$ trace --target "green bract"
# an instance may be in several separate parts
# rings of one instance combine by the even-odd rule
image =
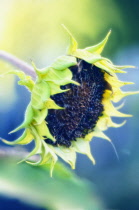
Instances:
[[[19,144],[27,144],[34,140],[35,142],[35,147],[31,153],[23,160],[21,160],[33,165],[50,164],[51,166],[51,175],[54,166],[57,160],[57,156],[61,157],[65,161],[70,164],[73,169],[75,168],[76,156],[76,152],[82,153],[87,155],[94,164],[95,161],[91,154],[90,147],[90,141],[93,136],[101,137],[109,141],[111,140],[102,132],[109,127],[117,127],[122,126],[125,122],[119,125],[113,122],[112,121],[111,116],[126,117],[132,116],[130,115],[124,114],[118,111],[118,109],[113,106],[112,101],[117,102],[127,95],[135,94],[139,92],[124,92],[119,88],[124,85],[131,84],[133,83],[119,81],[115,73],[125,73],[122,69],[126,68],[130,68],[133,66],[116,66],[109,60],[105,58],[100,55],[108,39],[110,32],[107,35],[100,43],[94,46],[83,49],[77,49],[77,42],[66,28],[70,38],[70,45],[67,51],[67,56],[62,56],[56,59],[52,65],[46,68],[42,69],[38,69],[33,62],[32,64],[37,76],[35,83],[31,78],[20,71],[14,71],[8,72],[18,76],[20,80],[18,83],[27,87],[31,93],[31,100],[26,110],[24,122],[12,132],[15,132],[23,128],[25,129],[21,137],[12,142],[10,142],[3,140],[6,143],[10,145]],[[76,141],[72,141],[72,145],[68,148],[64,146],[53,146],[45,142],[44,137],[45,136],[50,139],[54,142],[56,141],[55,137],[51,134],[49,130],[49,126],[45,120],[49,109],[63,109],[63,107],[58,106],[51,98],[52,95],[64,92],[69,90],[62,90],[60,86],[72,83],[76,85],[81,85],[72,79],[73,75],[69,67],[77,65],[77,58],[81,59],[100,68],[104,73],[105,80],[111,85],[111,90],[107,88],[104,92],[102,102],[104,109],[102,115],[99,119],[94,130],[88,134],[83,138],[77,138]],[[40,154],[40,160],[36,163],[29,161],[29,157],[36,154]]]

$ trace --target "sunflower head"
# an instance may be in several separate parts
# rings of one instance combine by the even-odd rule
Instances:
[[[75,169],[76,155],[77,152],[87,155],[94,164],[95,162],[90,150],[90,141],[95,136],[111,141],[103,132],[109,127],[118,127],[123,125],[125,121],[121,124],[117,124],[112,121],[111,117],[130,117],[131,115],[121,113],[118,109],[114,107],[113,102],[118,102],[123,98],[128,95],[139,93],[139,92],[122,92],[121,87],[128,84],[133,84],[130,82],[125,82],[121,81],[117,78],[116,73],[124,73],[123,68],[130,68],[133,66],[116,66],[108,59],[101,56],[103,50],[111,32],[109,32],[103,40],[99,44],[83,49],[79,49],[76,41],[69,31],[66,29],[70,38],[70,44],[67,51],[67,55],[62,56],[57,58],[52,65],[40,70],[32,63],[37,76],[35,83],[29,75],[28,77],[25,73],[18,71],[13,71],[9,72],[17,75],[20,79],[19,84],[27,87],[31,93],[31,100],[26,110],[24,122],[12,132],[14,132],[24,128],[24,132],[19,138],[12,142],[2,140],[6,143],[12,145],[19,144],[23,145],[35,140],[35,147],[26,158],[21,161],[25,161],[30,164],[35,165],[50,164],[51,168],[51,175],[54,166],[58,158],[59,157],[71,165],[72,169]],[[37,162],[32,162],[28,159],[35,154],[39,154],[41,159]]]

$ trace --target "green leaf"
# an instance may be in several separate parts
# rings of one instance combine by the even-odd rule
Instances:
[[[0,194],[6,195],[12,197],[41,208],[46,208],[50,210],[65,210],[63,209],[69,210],[73,209],[74,210],[80,209],[87,210],[103,210],[103,208],[99,198],[96,196],[94,186],[90,183],[85,180],[82,180],[78,177],[74,175],[75,174],[61,164],[59,163],[56,164],[53,175],[53,178],[50,177],[49,170],[49,165],[38,166],[34,167],[25,163],[16,164],[17,160],[16,157],[11,156],[4,158],[0,158]]]

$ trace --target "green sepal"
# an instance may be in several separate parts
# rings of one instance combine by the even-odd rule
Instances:
[[[39,109],[43,109],[44,108],[44,104],[46,100],[50,97],[50,90],[49,86],[46,82],[42,80],[41,82],[36,83],[32,91],[31,99],[31,103],[33,108],[39,110]]]
[[[18,76],[18,77],[20,80],[18,82],[19,86],[20,85],[26,86],[27,89],[28,87],[29,91],[32,91],[33,88],[35,83],[34,82],[31,77],[25,74],[24,72],[16,70],[11,70],[13,71],[9,71],[2,75],[3,76],[7,75],[8,74],[12,74]]]
[[[31,62],[34,69],[38,77],[40,78],[45,74],[48,72],[50,67],[42,68],[43,69],[38,69],[33,61]]]
[[[77,50],[73,53],[74,56],[83,60],[84,60],[89,63],[92,64],[103,59],[99,54],[93,54],[85,50],[79,50],[81,49]]]
[[[62,71],[59,71],[54,69],[50,67],[49,70],[46,75],[43,76],[43,80],[46,81],[53,82],[58,85],[65,85],[69,83],[73,83],[74,84],[79,85],[79,83],[73,80],[72,79],[72,73],[68,68]]]
[[[99,62],[95,62],[97,63],[93,64],[102,70],[104,70],[104,71],[112,76],[116,75],[115,74],[112,70],[112,69],[107,66],[106,66]]]
[[[121,68],[116,68],[118,67],[112,64],[114,63],[110,62],[108,61],[110,60],[103,58],[104,59],[100,61],[95,63],[94,65],[95,65],[99,68],[105,71],[109,74],[113,76],[116,74],[114,73],[126,73],[126,72],[121,70]]]
[[[50,99],[48,99],[45,103],[45,107],[48,109],[64,109],[64,108],[57,105],[54,100]]]
[[[70,43],[68,49],[67,48],[67,53],[68,55],[72,55],[74,51],[78,50],[77,49],[77,45],[78,46],[77,42],[69,30],[62,24],[63,28],[65,29],[68,34],[70,39]]]
[[[87,139],[83,138],[85,139],[79,138],[77,138],[77,141],[73,141],[72,144],[76,152],[80,152],[79,153],[87,155],[92,162],[94,164],[95,164],[95,160],[91,153],[90,148],[89,142],[85,140]]]
[[[55,143],[56,140],[55,139],[51,134],[47,126],[45,121],[44,121],[40,124],[35,126],[36,129],[38,134],[40,135],[38,136],[42,136],[42,139],[45,135],[45,137],[50,139],[54,141]]]
[[[71,56],[61,56],[57,58],[55,62],[54,60],[54,63],[50,66],[53,68],[57,70],[63,70],[75,65],[77,65],[77,61],[75,57]]]
[[[41,152],[42,143],[41,139],[36,130],[33,126],[31,126],[31,130],[34,137],[35,145],[34,149],[28,154],[25,158],[18,162],[19,163],[26,161],[27,161],[27,159],[36,154],[40,154]]]
[[[72,169],[75,169],[76,157],[76,153],[74,149],[75,148],[69,147],[71,148],[68,148],[61,146],[59,147],[51,147],[54,152],[66,162],[70,165]]]
[[[105,38],[99,43],[96,45],[89,47],[88,47],[84,49],[91,53],[100,54],[101,54],[101,53],[103,50],[106,44],[111,33],[111,29],[107,34]]]
[[[50,87],[50,91],[51,95],[52,95],[65,92],[69,91],[71,89],[68,89],[62,90],[59,85],[58,85],[53,82],[47,82],[47,85],[48,83]]]
[[[33,119],[33,113],[34,115],[33,110],[33,109],[31,105],[31,104],[30,102],[26,110],[25,114],[25,118],[22,124],[12,131],[9,133],[13,133],[21,129],[28,127],[30,123],[31,123]]]
[[[30,143],[34,138],[29,129],[26,129],[21,136],[17,139],[13,141],[9,141],[2,139],[3,142],[9,145],[13,145],[18,144],[24,145]]]
[[[33,80],[32,80],[30,76],[27,76],[26,79],[18,81],[18,84],[24,86],[25,86],[30,90],[28,91],[32,91],[33,88],[35,84]]]
[[[20,80],[25,79],[26,75],[24,72],[16,70],[11,70],[7,72],[2,75],[3,76],[10,74],[13,74],[19,77],[19,79],[22,79]]]
[[[47,108],[43,108],[45,109],[39,110],[34,109],[34,113],[33,120],[35,120],[35,123],[33,121],[33,124],[40,124],[43,122],[43,119],[44,121],[48,113],[48,109]]]
[[[42,144],[40,156],[40,160],[36,162],[26,161],[28,163],[34,166],[43,165],[47,163],[47,165],[50,164],[50,176],[52,177],[53,170],[56,163],[58,159],[56,154],[54,152],[50,147],[51,146],[47,145],[42,139]]]

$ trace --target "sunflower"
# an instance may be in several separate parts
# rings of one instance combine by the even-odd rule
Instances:
[[[2,140],[7,144],[12,145],[18,144],[23,145],[30,143],[31,141],[35,141],[35,146],[28,156],[19,162],[25,161],[30,164],[35,165],[50,164],[51,174],[59,156],[61,158],[66,162],[70,164],[73,170],[75,168],[76,158],[76,152],[87,155],[91,161],[95,164],[95,160],[92,155],[90,149],[90,142],[94,136],[102,138],[112,142],[103,132],[110,127],[119,127],[123,125],[125,121],[121,124],[117,124],[112,121],[112,116],[121,117],[129,117],[132,115],[125,114],[120,112],[119,109],[114,107],[113,102],[118,102],[126,96],[138,93],[138,92],[122,92],[121,87],[128,84],[133,84],[130,82],[124,82],[119,80],[116,73],[124,73],[123,68],[130,68],[133,66],[116,66],[108,59],[101,56],[101,54],[111,32],[109,32],[103,40],[99,44],[83,49],[78,49],[76,41],[70,32],[66,29],[70,38],[70,44],[67,51],[67,55],[62,56],[57,58],[52,65],[42,69],[38,69],[32,61],[32,64],[37,76],[35,83],[31,77],[20,71],[10,71],[10,73],[17,75],[20,79],[18,83],[27,87],[31,93],[31,100],[26,110],[24,122],[12,132],[14,132],[24,128],[23,134],[17,139],[12,142],[6,140]],[[40,158],[38,162],[32,162],[28,159],[35,154],[39,154]]]

